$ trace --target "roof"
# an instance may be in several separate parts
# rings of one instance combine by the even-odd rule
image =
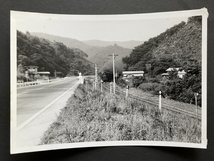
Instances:
[[[143,74],[145,72],[143,71],[124,71],[121,73],[126,74]]]
[[[163,73],[160,75],[165,76],[169,76],[169,73]]]
[[[167,72],[176,70],[177,71],[180,69],[178,68],[169,68],[166,70]]]
[[[42,71],[44,72],[37,72],[37,74],[50,74],[50,72],[46,71]]]
[[[29,69],[34,69],[39,67],[37,66],[35,66],[31,65],[26,67]]]
[[[186,74],[186,73],[183,69],[182,71],[178,71],[178,74]]]

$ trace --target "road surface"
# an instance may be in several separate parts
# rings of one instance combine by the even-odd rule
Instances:
[[[76,83],[77,83],[78,79],[77,77],[72,77],[74,78],[67,78],[62,80],[47,84],[38,85],[29,87],[19,88],[17,90],[17,125],[18,127],[22,124],[27,120],[44,108],[46,107],[60,96],[67,91]]]

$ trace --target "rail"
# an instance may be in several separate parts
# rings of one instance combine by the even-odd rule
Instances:
[[[18,88],[23,87],[37,85],[41,84],[48,83],[52,82],[52,80],[40,80],[40,81],[26,82],[18,83],[17,81],[17,86]]]
[[[174,106],[169,105],[165,103],[162,103],[162,108],[170,111],[182,114],[189,116],[193,118],[197,118],[197,119],[201,120],[201,114],[200,115],[190,111],[181,109]],[[152,106],[157,106],[158,108],[158,103],[154,102],[138,96],[132,94],[128,94],[128,98],[137,100],[138,101],[143,102],[147,104],[154,105]],[[125,92],[120,90],[117,88],[116,87],[115,93],[120,95],[125,96]],[[110,87],[109,87],[105,84],[103,84],[103,89],[108,92],[110,92]],[[198,108],[198,112],[200,110],[202,110]],[[201,113],[201,111],[199,112]]]

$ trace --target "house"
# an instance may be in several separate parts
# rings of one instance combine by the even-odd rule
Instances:
[[[30,79],[33,80],[40,78],[41,79],[49,79],[50,72],[48,71],[44,71],[38,72],[38,66],[27,66],[27,70],[25,72],[25,76]]]
[[[168,73],[162,73],[161,76],[167,78],[169,77],[169,72],[176,71],[178,72],[177,76],[182,79],[183,77],[186,73],[184,70],[180,71],[180,68],[169,68],[165,71]]]
[[[178,76],[179,78],[183,78],[183,77],[186,73],[183,69],[182,71],[178,71]]]
[[[168,72],[175,71],[179,71],[179,68],[168,68],[166,71]]]

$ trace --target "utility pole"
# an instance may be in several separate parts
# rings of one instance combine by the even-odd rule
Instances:
[[[115,95],[115,86],[116,88],[115,81],[115,67],[114,60],[116,56],[117,56],[119,55],[115,55],[114,52],[112,55],[108,55],[113,57],[113,92]]]
[[[94,85],[95,89],[96,91],[97,85],[97,65],[95,63],[95,87]]]

